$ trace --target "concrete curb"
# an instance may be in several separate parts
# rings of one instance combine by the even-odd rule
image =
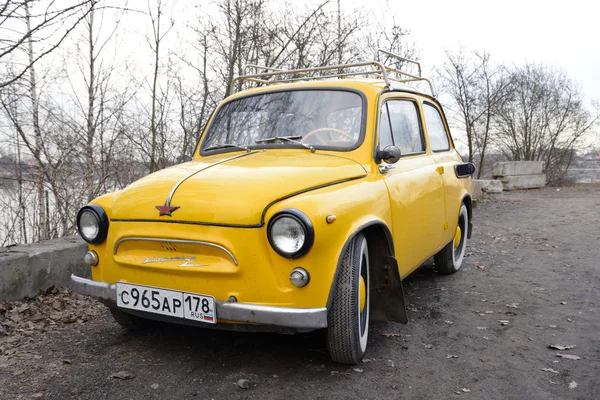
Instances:
[[[22,245],[6,248],[0,248],[0,300],[8,301],[21,299],[27,297],[33,297],[41,290],[45,290],[53,286],[69,287],[70,283],[70,275],[73,273],[80,276],[90,277],[90,268],[83,263],[83,257],[87,249],[87,244],[78,236],[70,236],[65,238],[54,239],[33,244]]]

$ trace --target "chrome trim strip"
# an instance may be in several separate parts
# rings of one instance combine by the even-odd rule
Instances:
[[[82,278],[72,274],[71,277],[71,289],[76,292],[86,294],[98,298],[106,300],[117,301],[116,294],[116,285],[102,282],[95,281],[90,279]]]
[[[215,300],[217,311],[217,319],[226,320],[234,322],[242,322],[285,327],[317,329],[327,327],[327,308],[299,308],[268,306],[244,303],[230,302],[219,300]],[[110,284],[91,280],[71,275],[71,288],[77,292],[90,295],[101,299],[116,302],[116,284]]]
[[[221,301],[216,300],[217,314],[217,321],[220,319],[239,322],[242,322],[298,328],[327,328],[327,310],[325,307],[321,308],[299,308],[268,306]]]
[[[173,239],[163,238],[157,238],[135,237],[127,237],[121,239],[117,241],[114,247],[113,254],[114,255],[116,254],[121,243],[128,241],[139,241],[162,242],[178,243],[189,244],[195,244],[202,245],[219,249],[225,252],[232,260],[237,267],[238,261],[232,253],[224,247],[220,245],[209,242],[192,240]]]
[[[248,155],[257,153],[259,151],[253,151],[255,152],[250,152],[236,155],[220,161],[216,162],[198,170],[190,173],[186,176],[180,179],[174,186],[171,190],[165,202],[165,206],[170,206],[171,201],[173,196],[180,185],[188,179],[197,174],[212,167],[232,160],[243,157]]]

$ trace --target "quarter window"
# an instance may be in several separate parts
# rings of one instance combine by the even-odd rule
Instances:
[[[393,145],[393,141],[388,112],[387,108],[387,104],[384,104],[381,109],[380,122],[380,149],[384,149],[387,146]]]
[[[423,104],[425,122],[427,127],[427,131],[431,149],[433,151],[446,151],[450,149],[450,147],[447,132],[440,114],[436,107],[426,103]]]
[[[420,153],[425,151],[425,147],[419,121],[419,116],[416,104],[414,102],[406,100],[391,100],[386,103],[391,125],[393,144],[400,149],[402,154]]]

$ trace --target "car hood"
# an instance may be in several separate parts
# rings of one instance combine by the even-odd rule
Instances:
[[[271,203],[304,190],[366,176],[366,171],[358,162],[342,157],[309,152],[258,151],[231,156],[231,153],[212,156],[167,168],[140,179],[118,194],[112,207],[111,220],[149,220],[179,222],[192,222],[223,225],[259,225],[263,223],[263,212]],[[160,216],[157,206],[170,206],[173,214]]]

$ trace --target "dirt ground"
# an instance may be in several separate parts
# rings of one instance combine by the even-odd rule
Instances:
[[[26,302],[0,303],[0,399],[168,399],[172,398],[227,399],[389,399],[396,398],[419,399],[600,399],[600,185],[577,186],[505,193],[479,203],[474,211],[475,229],[462,270],[451,276],[440,276],[428,263],[404,282],[411,321],[406,325],[378,322],[372,324],[368,353],[359,367],[334,365],[328,358],[322,333],[291,336],[226,332],[165,325],[146,332],[124,332],[110,317],[104,308],[93,300],[64,291],[55,291]],[[236,384],[241,379],[249,380],[249,389],[239,388]],[[564,350],[548,348],[552,345],[567,346]],[[110,376],[120,372],[124,380]]]

